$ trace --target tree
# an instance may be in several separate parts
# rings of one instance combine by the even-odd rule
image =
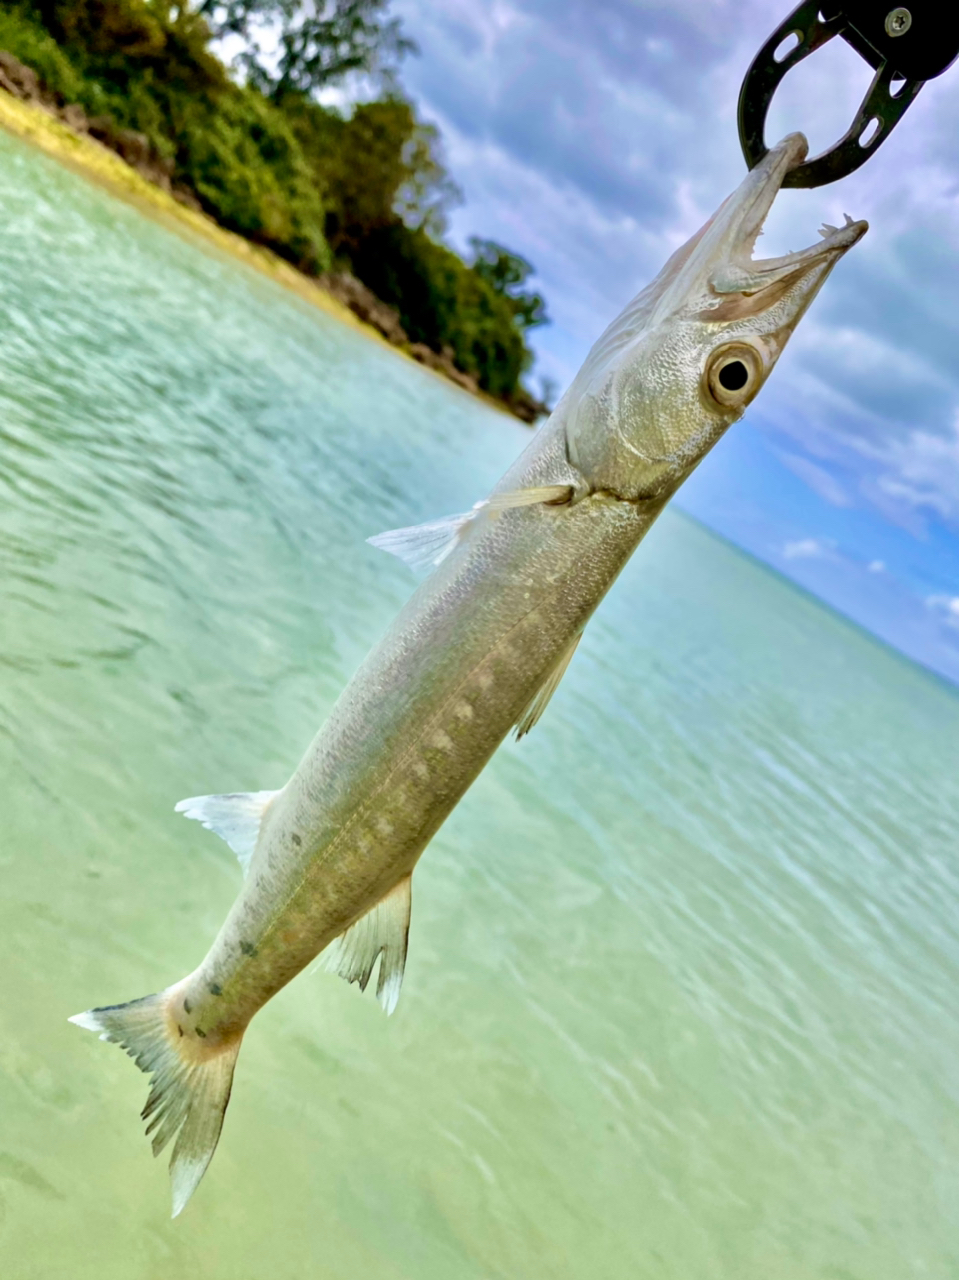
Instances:
[[[310,95],[354,70],[390,78],[400,60],[417,48],[402,32],[399,19],[384,17],[389,0],[203,0],[197,11],[206,18],[214,37],[239,36],[246,46],[235,61],[246,75],[249,84],[277,101],[291,94]]]
[[[448,176],[438,153],[439,135],[434,126],[419,122],[412,104],[396,94],[379,100],[356,105],[348,118],[301,96],[284,99],[283,110],[293,127],[327,204],[327,236],[335,252],[348,255],[371,231],[401,221],[411,228],[439,235],[445,226],[445,210],[460,194]]]
[[[447,228],[447,215],[451,206],[462,203],[462,192],[446,171],[441,155],[441,141],[439,131],[435,125],[417,120],[414,113],[410,131],[401,151],[403,175],[394,195],[393,208],[410,229],[425,231],[435,238],[441,238]]]
[[[397,220],[368,234],[353,253],[354,271],[377,296],[398,310],[403,327],[412,341],[448,355],[460,370],[474,377],[481,388],[495,396],[512,398],[520,388],[520,377],[532,359],[508,297],[497,290],[449,248],[433,239],[421,229],[412,229]]]
[[[525,291],[521,288],[534,270],[529,262],[495,242],[474,236],[470,238],[470,245],[473,252],[473,270],[492,287],[495,292],[505,297],[511,305],[518,325],[524,330],[549,323],[544,300],[540,294]]]

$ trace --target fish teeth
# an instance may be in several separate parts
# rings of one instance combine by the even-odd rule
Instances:
[[[819,231],[820,236],[827,239],[829,235],[839,234],[840,228],[828,223],[824,222]],[[854,219],[847,213],[843,213],[844,225],[843,229],[847,229],[854,225]]]

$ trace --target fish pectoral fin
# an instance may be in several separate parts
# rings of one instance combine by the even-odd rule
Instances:
[[[381,957],[375,996],[388,1016],[394,1011],[399,997],[406,962],[411,906],[411,875],[400,880],[381,901],[351,926],[330,945],[324,956],[325,966],[349,982],[359,984],[361,991],[365,991],[377,959]]]
[[[213,795],[189,798],[181,801],[175,806],[175,811],[195,820],[224,839],[236,854],[245,876],[254,852],[264,812],[279,791],[260,791],[260,792]]]
[[[417,525],[392,530],[367,538],[368,543],[395,556],[415,570],[426,570],[440,565],[467,534],[471,526],[480,518],[491,513],[527,506],[543,504],[559,504],[569,500],[573,493],[572,485],[564,484],[531,487],[492,496],[475,505],[470,511]]]
[[[531,730],[541,717],[564,675],[582,636],[581,630],[575,634],[552,667],[523,710],[517,721],[515,737],[518,741]]]
[[[571,500],[575,491],[571,484],[552,484],[554,485],[533,486],[494,495],[480,503],[475,510],[501,511],[535,505],[560,505]]]

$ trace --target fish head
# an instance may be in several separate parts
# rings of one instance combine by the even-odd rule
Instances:
[[[804,159],[808,147],[802,134],[791,134],[766,155],[698,233],[673,255],[657,278],[627,308],[600,338],[557,410],[565,428],[568,456],[590,487],[631,500],[668,498],[730,425],[738,420],[766,381],[794,329],[836,263],[867,230],[867,222],[848,219],[842,228],[822,227],[820,242],[802,251],[768,259],[753,259],[752,252],[766,217],[787,173]]]

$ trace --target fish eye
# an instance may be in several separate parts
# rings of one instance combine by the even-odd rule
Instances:
[[[704,381],[710,399],[724,407],[739,407],[745,405],[758,390],[763,378],[763,362],[759,351],[751,345],[744,343],[734,343],[718,348],[709,358]]]
[[[737,359],[722,365],[718,373],[718,379],[723,388],[729,391],[738,391],[747,384],[749,373],[744,363]]]

